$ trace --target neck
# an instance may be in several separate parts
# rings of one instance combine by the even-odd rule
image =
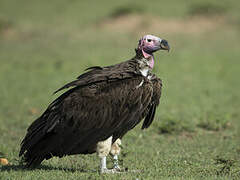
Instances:
[[[138,59],[142,59],[142,58],[146,59],[150,68],[153,69],[154,65],[154,58],[153,54],[147,53],[143,50],[139,49],[136,49],[136,56]]]

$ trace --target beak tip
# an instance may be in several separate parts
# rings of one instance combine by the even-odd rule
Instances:
[[[163,39],[160,44],[161,48],[168,51],[169,52],[170,51],[170,47],[167,41]]]

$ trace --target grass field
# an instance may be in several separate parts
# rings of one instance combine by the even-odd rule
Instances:
[[[60,1],[0,0],[0,7],[0,148],[0,156],[8,159],[10,164],[6,166],[0,166],[0,179],[140,179],[240,179],[240,173],[240,28],[240,3],[234,0],[212,1],[203,0],[191,1],[162,1],[130,1],[125,0],[112,3],[108,1]],[[81,155],[65,157],[60,159],[56,158],[43,162],[41,166],[34,170],[28,170],[19,165],[18,155],[20,143],[26,132],[27,128],[33,120],[40,116],[50,102],[56,98],[52,93],[62,85],[74,79],[88,67],[94,65],[111,65],[128,59],[132,57],[139,38],[145,34],[153,34],[168,40],[172,50],[168,53],[164,52],[157,53],[154,71],[163,81],[164,85],[162,98],[153,124],[149,129],[141,131],[139,126],[127,134],[123,139],[123,147],[120,159],[121,166],[130,170],[139,169],[140,173],[126,173],[110,175],[101,175],[93,170],[98,169],[99,159],[95,154],[85,156]]]

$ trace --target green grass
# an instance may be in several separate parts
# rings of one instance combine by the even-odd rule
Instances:
[[[0,108],[0,157],[8,158],[10,165],[6,166],[0,166],[0,179],[127,179],[240,179],[240,122],[240,94],[240,70],[240,38],[239,3],[233,0],[229,1],[187,1],[133,1],[129,3],[125,0],[112,3],[106,0],[89,2],[85,1],[34,1],[0,0],[0,7]],[[123,139],[123,148],[120,158],[121,166],[130,170],[139,169],[142,173],[127,173],[111,175],[101,175],[93,170],[98,168],[99,160],[95,154],[85,156],[81,155],[61,158],[54,158],[44,162],[38,169],[32,170],[23,169],[19,163],[18,154],[21,141],[30,123],[40,115],[51,101],[58,96],[51,94],[62,85],[78,76],[86,68],[93,65],[108,65],[117,63],[132,57],[139,37],[145,33],[151,33],[168,40],[172,49],[170,53],[160,52],[156,54],[155,72],[164,82],[163,93],[154,123],[149,129],[141,131],[139,126],[127,134]],[[143,19],[136,27],[127,27],[125,20],[136,15]],[[206,29],[203,31],[189,31],[179,27],[186,22],[191,22],[193,28]],[[154,27],[145,20],[149,18],[155,19],[166,22]],[[111,26],[104,26],[107,20],[118,25],[124,24],[115,32]],[[211,29],[198,24],[199,17],[211,23]],[[169,31],[162,31],[162,26],[169,26]],[[177,26],[170,26],[167,21],[177,24]],[[219,23],[215,18],[222,19]],[[128,17],[122,20],[118,17]],[[109,158],[109,168],[111,163]]]

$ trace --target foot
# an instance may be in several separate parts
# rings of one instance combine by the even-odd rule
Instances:
[[[114,164],[113,169],[115,169],[115,170],[120,172],[121,170],[120,166],[119,165],[115,165]]]
[[[114,168],[112,169],[102,168],[104,169],[101,169],[100,173],[103,174],[103,173],[110,174],[116,173],[120,173],[120,171],[119,170]]]

